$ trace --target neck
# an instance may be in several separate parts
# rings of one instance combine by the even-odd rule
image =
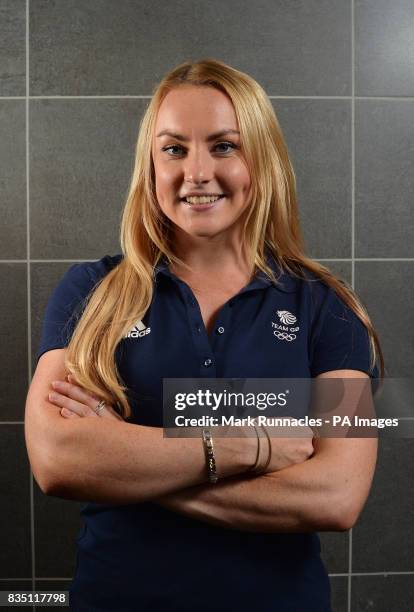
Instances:
[[[240,241],[232,241],[227,238],[222,238],[219,236],[198,238],[182,239],[177,236],[174,243],[177,256],[196,274],[200,273],[208,276],[217,275],[219,279],[223,274],[237,270],[246,274],[250,274],[247,254],[243,246]],[[174,271],[177,273],[189,274],[189,271],[183,266],[174,265]]]

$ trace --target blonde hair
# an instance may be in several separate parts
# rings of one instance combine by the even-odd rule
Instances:
[[[140,124],[135,157],[135,164],[120,227],[120,240],[123,258],[94,288],[85,300],[85,307],[68,346],[66,357],[66,368],[82,386],[118,408],[125,419],[131,416],[131,409],[115,362],[115,349],[136,321],[142,319],[151,304],[153,293],[154,268],[163,255],[171,262],[184,265],[174,252],[170,239],[171,227],[156,201],[154,167],[151,153],[153,133],[158,110],[164,98],[171,89],[184,85],[213,87],[227,94],[233,104],[240,132],[242,151],[250,172],[252,187],[252,199],[244,225],[244,240],[252,269],[261,270],[277,283],[274,274],[267,264],[265,252],[269,250],[281,268],[300,278],[305,278],[304,269],[308,270],[327,285],[352,309],[368,330],[371,356],[370,368],[374,367],[379,356],[381,377],[384,377],[384,362],[379,340],[366,310],[350,286],[338,278],[325,267],[305,255],[298,214],[295,177],[281,129],[270,101],[262,87],[251,77],[219,61],[208,58],[194,63],[186,62],[178,66],[164,77],[155,90]]]

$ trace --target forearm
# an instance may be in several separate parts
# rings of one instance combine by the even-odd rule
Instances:
[[[129,423],[100,419],[84,418],[65,423],[67,434],[59,438],[59,444],[49,451],[49,485],[47,493],[56,496],[76,500],[127,504],[147,501],[160,496],[208,481],[204,454],[201,438],[163,438],[163,429],[135,425]],[[247,442],[243,439],[222,439],[218,444],[217,453],[226,476],[244,472],[255,459],[243,449]]]
[[[302,463],[290,466],[280,471],[249,479],[232,478],[226,481],[220,481],[215,485],[202,485],[162,497],[156,501],[166,508],[193,518],[227,528],[253,532],[305,532],[342,530],[341,517],[341,509],[338,505],[337,489],[321,467],[319,461],[314,457]]]

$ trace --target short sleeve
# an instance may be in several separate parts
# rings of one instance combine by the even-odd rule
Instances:
[[[88,271],[85,263],[73,264],[66,272],[53,291],[48,301],[44,315],[40,342],[36,356],[36,364],[45,351],[67,347],[72,336],[77,323],[85,307],[87,298],[95,283]]]
[[[320,316],[311,343],[311,361],[310,366],[311,376],[315,377],[324,372],[343,369],[361,370],[373,378],[378,378],[380,372],[376,366],[370,371],[370,346],[368,330],[356,315],[330,287],[322,306]]]

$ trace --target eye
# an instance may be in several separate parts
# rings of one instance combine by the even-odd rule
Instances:
[[[236,149],[237,147],[236,145],[230,142],[222,142],[217,144],[216,147],[222,146],[226,147],[230,147],[232,149]],[[227,151],[221,151],[224,152],[229,152]]]
[[[236,149],[239,147],[233,143],[229,142],[220,142],[222,143],[217,143],[214,148],[225,146],[223,147],[229,147],[232,149]],[[179,145],[169,145],[169,146],[162,148],[162,151],[168,152],[172,149],[179,149],[184,150],[182,149],[184,148]],[[222,150],[218,152],[226,153],[230,152],[229,150],[225,150],[225,151]],[[170,155],[175,156],[177,156],[173,153],[170,153]]]

